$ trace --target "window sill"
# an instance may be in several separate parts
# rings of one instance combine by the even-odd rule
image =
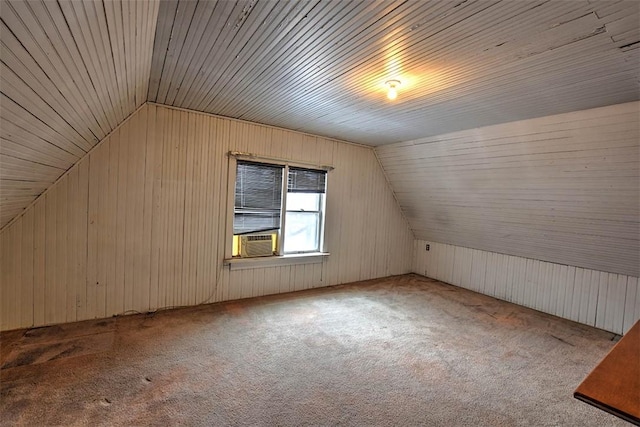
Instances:
[[[235,270],[272,267],[301,264],[310,264],[321,263],[331,254],[324,252],[313,252],[315,253],[291,254],[280,256],[245,258],[233,258],[224,260],[224,266],[228,265],[230,270]]]

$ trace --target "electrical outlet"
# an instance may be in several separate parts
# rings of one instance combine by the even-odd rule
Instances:
[[[425,248],[427,252],[428,251],[430,250],[430,245],[428,244],[427,243]]]

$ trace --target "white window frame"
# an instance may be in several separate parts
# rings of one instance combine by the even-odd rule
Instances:
[[[228,265],[231,270],[250,268],[257,268],[284,265],[318,263],[323,262],[330,254],[325,249],[326,204],[329,187],[328,172],[334,169],[333,167],[310,164],[260,156],[254,154],[230,151],[228,155],[227,208],[227,214],[225,240],[225,250],[224,265]],[[238,160],[281,166],[284,168],[283,173],[282,191],[283,193],[281,211],[281,223],[276,247],[277,255],[263,257],[249,258],[233,257],[233,230],[237,165]],[[286,194],[288,190],[288,177],[289,167],[293,167],[325,171],[327,174],[326,187],[321,201],[319,251],[284,253],[284,232],[286,225]]]
[[[282,240],[282,252],[278,253],[281,255],[313,253],[321,252],[324,247],[324,233],[326,201],[326,188],[325,193],[321,193],[319,204],[319,211],[304,211],[288,210],[286,202],[287,196],[283,197],[284,200],[282,213],[283,212],[281,224],[281,230],[285,231],[285,221],[287,212],[310,212],[318,213],[319,217],[319,226],[317,240],[318,238],[318,249],[310,251],[298,251],[286,252],[284,251],[285,239],[283,233]],[[286,166],[284,172],[288,178],[289,168],[290,167]],[[284,193],[288,193],[288,184],[285,190]]]

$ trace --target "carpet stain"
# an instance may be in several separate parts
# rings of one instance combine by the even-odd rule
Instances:
[[[34,363],[46,353],[50,350],[50,346],[46,347],[40,347],[28,350],[23,352],[19,352],[13,359],[5,363],[2,367],[2,369],[6,369],[15,367],[20,366],[30,365]]]
[[[562,338],[556,336],[552,334],[549,334],[551,337],[565,344],[569,345],[573,347],[575,347],[575,345]]]
[[[58,354],[52,357],[50,360],[55,360],[61,358],[70,357],[77,354],[82,352],[84,349],[82,346],[78,345],[73,345],[72,343],[71,347],[68,348],[64,350]]]
[[[40,337],[44,336],[57,334],[61,333],[63,329],[59,326],[50,326],[48,327],[44,327],[36,328],[29,330],[24,333],[24,338],[31,338]]]

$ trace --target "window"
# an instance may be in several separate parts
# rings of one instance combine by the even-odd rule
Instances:
[[[288,169],[288,183],[286,197],[285,236],[284,247],[284,253],[299,252],[320,252],[324,200],[326,172],[317,171],[292,167]]]
[[[233,220],[233,257],[248,257],[322,252],[322,248],[326,181],[326,171],[284,165],[238,160],[236,164],[236,175]]]

